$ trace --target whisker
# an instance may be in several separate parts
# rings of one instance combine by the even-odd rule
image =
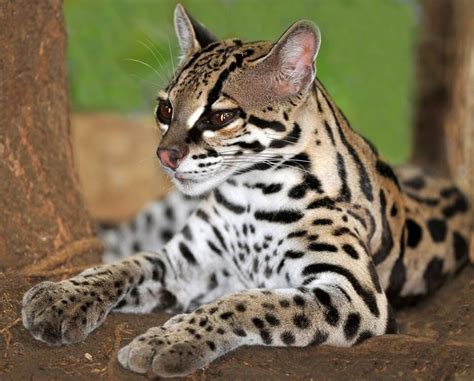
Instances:
[[[255,155],[251,154],[238,155],[226,154],[219,154],[219,156],[224,157],[249,158],[259,159],[262,158],[275,158],[279,157],[282,158],[286,158],[296,156],[293,154],[289,155],[271,154],[262,155],[256,154]],[[291,159],[292,162],[311,163],[311,161],[310,160],[300,159]]]
[[[164,71],[165,66],[163,62],[161,62],[153,49],[148,45],[144,42],[139,40],[137,42],[146,48],[153,56],[161,69]],[[170,79],[168,78],[167,78],[168,80]]]
[[[295,165],[286,164],[282,162],[278,162],[266,160],[237,160],[237,161],[230,160],[225,162],[234,163],[258,163],[263,162],[268,164],[277,166],[285,168],[294,169],[302,173],[307,174],[311,174],[311,172],[303,168],[297,164],[295,162]]]
[[[174,60],[173,58],[171,46],[169,38],[169,36],[167,36],[168,46],[169,51],[170,55],[170,57],[173,69],[173,73],[175,73],[176,69],[174,64]]]
[[[255,163],[259,162],[263,160],[272,161],[271,159],[275,159],[273,161],[281,159],[282,158],[271,158],[267,159],[257,158],[245,158],[241,159],[235,159],[237,161],[256,162]],[[308,161],[300,160],[295,160],[292,162],[299,163],[308,163]],[[233,161],[234,159],[231,159],[227,161]],[[283,161],[282,164],[288,165],[290,164],[285,164]]]
[[[147,158],[140,159],[137,163],[137,164],[141,164],[140,165],[145,163],[153,161],[154,162],[158,161],[156,157],[145,157]]]
[[[235,155],[236,151],[224,151],[222,152],[218,152],[218,154],[222,156],[234,154],[235,156],[248,156],[246,155],[253,156],[263,157],[268,156],[293,156],[297,155],[294,153],[290,153],[270,152],[259,152],[245,153],[237,155]]]
[[[236,175],[239,174],[244,173],[244,171],[248,169],[247,167],[243,166],[241,166],[233,164],[227,164],[225,168],[234,168],[238,170],[232,175]]]
[[[291,143],[293,144],[298,142],[299,140],[299,138],[290,138],[290,139],[283,137],[281,137],[274,135],[267,134],[266,136],[272,139],[284,142]]]
[[[161,80],[163,80],[163,77],[160,77],[164,74],[159,73],[156,69],[149,64],[143,61],[135,59],[129,58],[124,59],[127,61],[135,62],[143,65],[153,71],[160,79]],[[165,80],[167,79],[165,78],[164,78]]]
[[[129,77],[139,81],[147,83],[152,85],[155,87],[160,87],[161,85],[160,83],[151,81],[146,79],[142,78],[136,74],[131,73],[127,73],[127,74]]]
[[[168,66],[168,61],[163,55],[160,51],[157,45],[148,37],[147,38],[148,42],[151,43],[152,46],[156,52],[160,57],[166,65],[165,65],[167,69],[168,75],[168,80],[170,80],[174,73],[174,66],[172,61],[171,63],[173,67],[173,72],[170,73],[171,68],[169,64]]]

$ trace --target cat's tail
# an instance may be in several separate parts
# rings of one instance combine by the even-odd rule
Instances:
[[[404,236],[401,245],[400,255],[394,264],[390,277],[387,292],[388,297],[394,307],[398,307],[415,304],[423,297],[435,290],[447,279],[458,272],[468,263],[469,255],[469,239],[472,233],[472,209],[466,197],[452,181],[424,175],[421,170],[411,167],[397,169],[397,174],[403,187],[405,214]]]

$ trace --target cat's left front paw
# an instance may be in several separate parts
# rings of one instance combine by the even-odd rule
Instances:
[[[205,326],[193,325],[189,324],[189,318],[184,321],[163,327],[151,328],[144,334],[137,337],[129,344],[121,349],[118,354],[118,361],[122,366],[135,372],[157,377],[171,377],[184,376],[204,367],[224,352],[221,345],[217,343],[217,334],[207,331]]]

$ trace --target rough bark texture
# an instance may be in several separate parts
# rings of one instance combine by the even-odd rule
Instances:
[[[421,5],[421,24],[417,56],[417,87],[415,111],[415,140],[413,158],[414,162],[441,174],[450,174],[469,195],[474,205],[474,2],[470,0],[422,0]]]
[[[100,252],[100,244],[93,236],[80,193],[77,176],[74,171],[71,143],[69,135],[68,98],[65,58],[66,35],[61,9],[62,1],[0,0],[0,158],[0,208],[1,212],[0,231],[0,270],[27,268],[29,272],[59,265],[70,258],[88,252]]]

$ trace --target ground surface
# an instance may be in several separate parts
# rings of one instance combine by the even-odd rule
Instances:
[[[416,308],[399,312],[398,319],[402,334],[375,338],[353,348],[346,349],[326,347],[294,348],[243,348],[219,360],[203,371],[187,379],[194,380],[356,380],[364,379],[383,380],[474,380],[474,266],[471,265],[435,295]],[[65,267],[27,277],[18,273],[0,274],[0,381],[100,380],[121,381],[146,380],[142,377],[121,369],[116,360],[117,351],[134,337],[148,328],[162,323],[169,317],[164,314],[142,315],[113,315],[83,343],[66,347],[52,348],[33,339],[23,327],[20,320],[21,297],[28,288],[39,281],[66,277],[79,271],[82,265],[98,260],[84,256],[66,263]],[[87,204],[95,218],[118,220],[128,217],[145,201],[164,194],[169,189],[169,185],[164,186],[153,157],[157,139],[151,129],[140,130],[140,124],[127,122],[112,116],[98,115],[92,117],[73,117],[73,133],[76,156]]]
[[[353,380],[363,379],[384,380],[398,379],[403,380],[474,380],[474,326],[472,322],[474,310],[474,267],[471,266],[422,305],[399,313],[398,318],[403,335],[394,335],[374,338],[356,347],[346,349],[326,347],[292,348],[243,348],[219,360],[203,371],[186,379],[193,380]],[[104,325],[95,332],[83,343],[66,347],[52,348],[33,339],[19,321],[20,303],[21,296],[31,283],[15,274],[2,274],[0,278],[0,301],[5,308],[0,313],[0,331],[4,337],[0,339],[0,381],[33,380],[112,380],[123,381],[144,380],[145,378],[121,369],[116,360],[117,350],[147,328],[163,323],[169,317],[165,314],[139,315],[127,315],[115,314],[109,317]]]

